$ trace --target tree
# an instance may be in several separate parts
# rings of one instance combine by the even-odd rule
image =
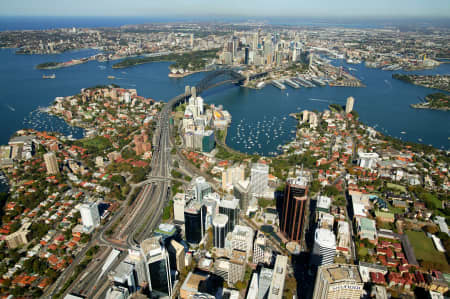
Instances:
[[[438,232],[438,228],[434,225],[427,225],[423,227],[423,230],[428,233],[432,234],[436,234]]]

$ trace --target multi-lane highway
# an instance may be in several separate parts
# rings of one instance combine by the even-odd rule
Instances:
[[[93,242],[102,246],[102,253],[81,273],[68,292],[78,293],[89,298],[102,298],[106,293],[108,283],[107,274],[100,270],[108,255],[104,252],[110,252],[110,248],[116,248],[124,251],[128,249],[138,249],[139,242],[150,236],[160,221],[163,209],[169,193],[170,171],[170,152],[171,148],[170,135],[170,127],[169,120],[173,105],[185,98],[184,93],[170,100],[163,108],[160,113],[159,123],[155,132],[154,149],[151,166],[151,170],[146,181],[139,184],[142,188],[138,196],[133,205],[132,209],[118,213],[113,218],[99,233]],[[113,239],[105,237],[105,233],[110,226],[120,218],[121,220],[116,233]],[[125,258],[126,253],[123,253],[119,259],[109,268],[112,268]]]

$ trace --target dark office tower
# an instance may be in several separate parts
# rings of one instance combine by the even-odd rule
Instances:
[[[226,227],[228,223],[228,216],[221,214],[217,214],[214,218],[212,223],[213,225],[213,246],[217,248],[224,248],[225,246],[225,241],[226,235],[228,232],[226,231]]]
[[[194,202],[187,207],[186,207],[184,212],[185,222],[185,229],[186,241],[191,244],[199,244],[203,237],[205,233],[206,208],[202,203]]]
[[[300,244],[305,226],[306,217],[307,195],[308,189],[306,181],[300,178],[298,179],[292,179],[287,182],[283,198],[280,225],[281,230],[289,240],[299,242]]]
[[[245,53],[244,60],[244,64],[247,65],[249,64],[249,47],[245,47]]]
[[[228,223],[226,227],[226,231],[231,233],[234,229],[235,225],[239,225],[239,211],[240,213],[239,204],[239,199],[232,197],[228,197],[228,198],[221,200],[219,204],[219,214],[223,214],[228,216]]]
[[[162,246],[161,239],[160,237],[153,237],[142,241],[140,245],[142,254],[146,263],[146,276],[147,274],[150,289],[153,295],[162,296],[172,296],[172,279],[170,269],[169,256],[164,246]]]

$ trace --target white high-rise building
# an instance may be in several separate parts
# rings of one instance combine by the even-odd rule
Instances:
[[[49,152],[45,154],[44,155],[44,159],[48,174],[57,174],[59,173],[59,169],[57,160],[56,156],[54,152]]]
[[[355,100],[353,97],[348,97],[346,103],[345,111],[346,113],[347,114],[353,111],[353,108]]]
[[[98,227],[100,224],[100,217],[98,208],[98,204],[93,202],[88,202],[90,203],[85,203],[81,205],[80,209],[80,213],[82,218],[82,222],[85,229],[89,230]]]
[[[254,163],[252,166],[251,170],[250,187],[250,191],[253,195],[258,196],[264,196],[265,193],[268,187],[268,182],[269,166],[265,164],[259,163]]]
[[[283,255],[277,255],[273,271],[273,274],[271,283],[268,296],[268,299],[280,299],[284,296],[283,295],[284,288],[287,271],[288,257]]]
[[[186,199],[186,194],[184,193],[179,193],[173,198],[174,202],[174,208],[173,206],[174,212],[174,222],[180,223],[184,223],[184,211],[186,204],[187,200]]]
[[[332,264],[319,267],[315,283],[313,299],[333,299],[337,298],[360,299],[364,292],[363,286],[364,284],[362,280],[357,266],[353,265],[339,264]]]
[[[314,242],[312,262],[316,265],[325,265],[334,263],[334,258],[336,254],[336,238],[334,234],[331,230],[323,228],[318,228],[315,232],[315,237]]]
[[[236,225],[232,233],[230,248],[231,250],[236,249],[246,252],[247,259],[252,253],[253,247],[253,241],[254,233],[253,229],[247,226],[237,225]]]
[[[230,167],[226,169],[222,172],[222,189],[226,190],[230,190],[233,186],[233,185],[238,183],[239,181],[243,181],[245,178],[245,169],[243,165],[238,165],[240,166],[236,166]]]

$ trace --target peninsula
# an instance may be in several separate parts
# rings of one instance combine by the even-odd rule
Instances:
[[[392,74],[392,78],[399,80],[416,85],[420,86],[442,90],[450,92],[450,75],[417,75],[413,74],[409,75],[403,74]]]
[[[449,111],[450,109],[450,95],[442,93],[434,93],[425,97],[425,102],[414,104],[410,106],[417,109],[427,109],[438,110]]]

